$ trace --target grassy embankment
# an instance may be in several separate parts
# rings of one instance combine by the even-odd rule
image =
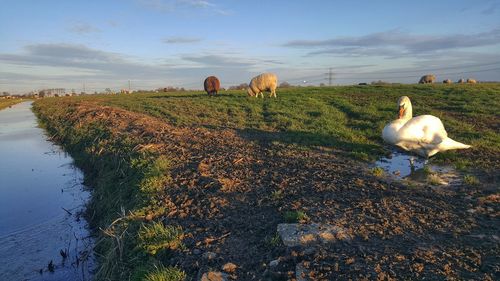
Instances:
[[[138,145],[143,143],[144,139],[124,134],[123,128],[117,128],[101,119],[94,119],[92,110],[84,112],[76,112],[74,103],[68,98],[38,100],[33,108],[39,118],[39,122],[49,133],[53,139],[61,144],[73,157],[77,166],[84,170],[87,184],[93,187],[92,200],[88,207],[88,219],[92,227],[98,231],[96,251],[100,266],[96,274],[96,280],[154,280],[183,280],[185,273],[175,268],[161,266],[161,259],[168,258],[168,250],[181,247],[182,229],[175,227],[165,227],[160,223],[149,225],[142,225],[146,210],[157,206],[162,196],[162,189],[169,180],[168,176],[169,160],[163,156],[147,150],[138,149]],[[158,207],[154,212],[163,212],[162,207]],[[170,276],[165,279],[160,276]]]
[[[474,149],[467,151],[443,153],[434,159],[438,161],[450,162],[464,169],[476,167],[495,170],[499,167],[500,141],[498,112],[500,108],[500,84],[482,85],[455,85],[361,86],[318,88],[279,89],[277,100],[247,98],[242,92],[223,92],[219,98],[209,98],[198,92],[79,97],[46,99],[35,102],[35,111],[50,134],[64,146],[75,159],[77,165],[83,168],[90,183],[95,189],[90,207],[90,220],[93,226],[103,229],[97,250],[101,264],[97,277],[104,279],[141,279],[150,274],[150,279],[161,276],[172,276],[172,280],[182,279],[183,273],[173,268],[161,268],[164,261],[169,259],[171,251],[182,249],[183,230],[175,225],[142,222],[167,211],[162,203],[164,189],[169,183],[169,175],[175,155],[166,155],[142,144],[155,143],[155,134],[139,136],[126,133],[135,129],[126,119],[119,127],[111,119],[124,117],[119,114],[95,118],[91,107],[87,110],[77,107],[86,103],[97,106],[104,105],[150,115],[177,127],[232,128],[256,140],[292,144],[296,144],[300,147],[323,146],[333,149],[334,153],[349,155],[362,160],[369,160],[388,152],[380,139],[380,132],[384,125],[396,115],[396,101],[399,96],[408,95],[412,99],[415,115],[432,114],[441,117],[452,139],[473,145]]]
[[[241,92],[222,92],[220,99],[211,99],[198,92],[162,94],[144,94],[124,96],[102,96],[86,98],[96,102],[154,116],[177,126],[196,126],[232,128],[258,134],[273,141],[293,143],[305,146],[325,146],[349,152],[360,159],[371,160],[387,151],[380,136],[382,128],[397,115],[396,102],[401,95],[408,95],[412,99],[414,115],[431,114],[441,118],[451,138],[474,146],[473,150],[459,152],[455,151],[440,154],[434,159],[451,163],[461,167],[466,167],[499,168],[500,140],[500,119],[498,114],[500,107],[500,84],[488,84],[468,85],[459,85],[345,86],[347,87],[279,89],[278,101],[249,99]]]
[[[26,101],[23,99],[0,99],[0,110],[8,107],[23,101]]]

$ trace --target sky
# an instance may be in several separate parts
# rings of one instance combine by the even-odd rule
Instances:
[[[22,93],[33,90],[59,87],[89,92],[127,88],[129,81],[132,89],[151,89],[170,86],[201,89],[204,78],[210,75],[218,76],[223,87],[249,82],[252,77],[263,72],[275,72],[280,81],[296,85],[308,85],[329,84],[329,71],[334,85],[352,84],[381,80],[390,82],[415,83],[423,74],[434,73],[440,81],[445,79],[474,78],[481,81],[500,81],[500,0],[465,1],[457,0],[423,0],[419,1],[365,0],[338,1],[330,0],[247,1],[239,0],[113,0],[104,1],[0,0],[0,92]]]

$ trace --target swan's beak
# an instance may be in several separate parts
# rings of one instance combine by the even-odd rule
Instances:
[[[403,106],[400,106],[399,109],[399,113],[398,118],[401,119],[403,117],[404,113],[405,110]]]

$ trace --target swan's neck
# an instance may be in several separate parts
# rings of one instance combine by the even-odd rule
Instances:
[[[409,103],[405,106],[404,110],[403,115],[399,118],[404,120],[406,121],[410,120],[412,117],[412,107],[411,103]]]

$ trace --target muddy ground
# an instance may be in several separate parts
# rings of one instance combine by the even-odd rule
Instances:
[[[142,138],[144,149],[152,149],[172,159],[171,181],[162,200],[169,211],[153,220],[182,226],[186,235],[184,241],[185,249],[176,251],[163,262],[181,267],[194,281],[207,271],[220,271],[227,262],[238,266],[228,277],[239,280],[291,280],[302,277],[306,280],[406,280],[410,279],[453,280],[500,280],[500,204],[500,196],[494,177],[483,176],[479,186],[459,186],[437,189],[425,184],[410,184],[372,175],[369,164],[349,158],[348,153],[339,149],[305,148],[274,142],[277,133],[258,131],[240,131],[223,128],[207,128],[175,127],[149,116],[90,103],[81,105],[72,113],[84,122],[95,119],[102,120],[119,135]],[[286,247],[277,237],[277,225],[285,222],[285,212],[300,211],[306,214],[299,221],[304,224],[318,223],[338,226],[345,229],[345,236],[315,247]],[[303,273],[301,277],[296,275],[297,267]]]
[[[370,176],[367,165],[351,160],[334,151],[315,150],[305,151],[296,148],[273,144],[266,141],[266,135],[250,135],[229,131],[208,131],[204,137],[191,137],[202,145],[194,151],[185,165],[174,172],[174,184],[168,199],[175,208],[167,217],[167,221],[173,221],[186,227],[193,236],[185,241],[191,251],[183,253],[173,260],[192,275],[213,268],[221,268],[226,261],[239,265],[237,279],[259,280],[265,278],[287,280],[295,277],[297,264],[302,262],[309,278],[315,280],[351,279],[429,278],[486,279],[499,277],[499,214],[498,197],[487,187],[465,187],[438,193],[428,186],[417,185],[411,188],[396,182],[388,183],[384,180]],[[324,223],[345,228],[352,239],[322,246],[316,249],[289,249],[282,245],[273,245],[271,241],[276,232],[276,225],[284,222],[284,212],[294,210],[302,211],[308,215],[303,223]],[[217,258],[209,261],[198,254],[208,251],[217,253]],[[269,262],[276,259],[283,261],[275,268],[269,268]]]

